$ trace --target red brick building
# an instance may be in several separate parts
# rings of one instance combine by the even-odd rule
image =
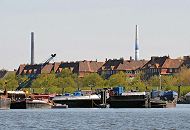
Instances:
[[[143,60],[137,60],[139,61],[131,60],[126,60],[122,63],[120,63],[116,70],[117,70],[117,72],[121,71],[125,73],[130,77],[135,77],[135,75],[141,71],[141,68],[149,61]]]
[[[180,70],[181,65],[182,67],[183,61],[184,60],[178,59],[172,59],[168,56],[165,56],[161,57],[151,57],[151,60],[146,63],[142,68],[142,70],[145,74],[145,78],[148,78],[155,75],[172,75],[179,72]]]

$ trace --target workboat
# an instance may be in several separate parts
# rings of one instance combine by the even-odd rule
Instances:
[[[49,99],[50,97],[50,95],[44,94],[32,94],[27,97],[26,98],[26,93],[23,91],[8,91],[8,97],[11,98],[11,104],[10,108],[13,109],[27,109],[42,108],[42,109],[47,108],[51,108],[52,104]]]
[[[68,105],[68,108],[90,108],[99,107],[99,105],[101,100],[100,95],[93,94],[87,95],[82,95],[81,92],[75,92],[73,95],[65,94],[66,95],[56,96],[52,99],[53,103],[57,104]]]
[[[10,109],[11,100],[12,99],[8,98],[7,92],[5,89],[4,91],[0,91],[0,109]]]
[[[161,91],[153,90],[151,93],[150,103],[150,107],[153,108],[169,108],[176,107],[178,94],[177,92],[169,90],[170,91]]]
[[[26,95],[24,91],[8,91],[7,94],[8,92],[8,96],[11,100],[10,110],[11,109],[26,109]]]
[[[149,107],[148,104],[148,97],[146,92],[121,92],[121,93],[113,95],[110,95],[110,96],[107,101],[110,106],[110,108],[142,108]]]
[[[53,104],[49,102],[44,100],[37,100],[33,99],[35,100],[29,99],[27,99],[26,102],[26,109],[34,109],[38,108],[43,109],[50,109],[52,105]]]
[[[38,108],[43,109],[50,109],[52,106],[53,105],[51,101],[50,102],[50,97],[53,95],[43,94],[32,94],[27,97],[29,98],[26,98],[26,109],[34,109]]]

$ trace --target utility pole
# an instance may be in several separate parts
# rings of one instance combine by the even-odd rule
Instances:
[[[161,79],[161,74],[159,74],[160,86],[160,90],[162,90]]]

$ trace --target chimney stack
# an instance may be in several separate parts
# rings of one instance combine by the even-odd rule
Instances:
[[[35,64],[34,63],[34,32],[31,32],[31,65]]]
[[[139,60],[139,45],[138,32],[138,26],[136,25],[135,39],[135,59],[136,61]]]

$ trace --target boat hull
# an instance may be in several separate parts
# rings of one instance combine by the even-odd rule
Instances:
[[[95,99],[93,100],[87,99],[85,100],[53,100],[55,104],[56,103],[60,104],[64,105],[64,104],[68,105],[68,108],[98,108],[100,103],[100,98],[99,100]]]
[[[10,109],[11,99],[9,98],[0,98],[0,109]]]
[[[10,108],[13,109],[33,109],[37,108],[46,109],[44,108],[48,109],[46,108],[51,108],[51,104],[47,103],[38,102],[26,101],[12,101],[11,104]]]
[[[24,100],[20,100],[22,101],[11,101],[11,105],[10,108],[13,109],[26,109],[26,101]]]
[[[44,102],[38,101],[40,102],[36,101],[37,102],[31,101],[26,101],[26,109],[50,109],[52,105],[50,103]]]
[[[110,97],[107,102],[110,106],[110,108],[143,108],[148,107],[147,100],[145,97],[146,96],[110,96]]]

